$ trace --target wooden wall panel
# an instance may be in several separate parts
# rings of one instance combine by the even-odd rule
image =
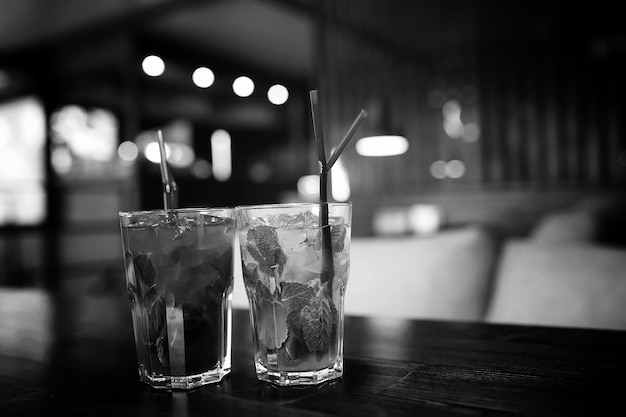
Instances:
[[[380,202],[397,195],[412,195],[411,201],[418,201],[423,193],[454,192],[470,186],[475,190],[516,190],[539,191],[564,189],[621,189],[626,181],[626,151],[624,117],[626,113],[626,32],[612,3],[601,0],[570,11],[566,20],[557,6],[538,1],[512,3],[492,0],[463,1],[451,0],[425,0],[418,2],[406,0],[345,0],[340,2],[325,0],[321,2],[319,86],[326,131],[331,142],[341,138],[360,109],[365,107],[373,96],[390,100],[394,122],[401,126],[410,142],[410,149],[405,155],[380,159],[360,157],[350,146],[342,158],[350,176],[353,193],[366,200],[375,195]],[[428,100],[436,93],[461,103],[464,124],[472,117],[480,127],[481,135],[478,141],[470,143],[448,137],[442,127],[442,112]],[[437,180],[430,175],[430,166],[435,160],[459,159],[466,163],[467,172],[462,178]],[[476,88],[477,100],[471,103],[462,93],[467,88]],[[367,133],[367,120],[359,133]]]

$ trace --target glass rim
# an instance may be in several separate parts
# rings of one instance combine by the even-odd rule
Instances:
[[[117,214],[121,217],[125,217],[143,215],[167,215],[167,213],[175,212],[176,213],[200,213],[205,212],[228,211],[233,211],[234,213],[235,207],[189,207],[187,208],[180,208],[168,210],[162,209],[129,210],[120,210]]]
[[[243,205],[239,205],[235,206],[235,210],[249,210],[270,209],[293,208],[303,208],[318,207],[324,204],[331,206],[338,207],[348,207],[352,206],[352,201],[347,201],[345,202],[329,202],[325,203],[315,202],[306,202],[284,203],[271,203],[265,204]]]

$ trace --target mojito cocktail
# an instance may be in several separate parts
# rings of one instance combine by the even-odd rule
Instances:
[[[316,204],[286,204],[237,207],[237,230],[242,259],[243,279],[249,303],[255,350],[255,364],[258,379],[281,385],[312,385],[338,378],[343,374],[343,304],[349,270],[351,203],[331,203],[326,205],[328,212],[328,222],[320,222],[322,205]]]
[[[231,370],[231,306],[233,282],[232,254],[235,232],[233,209],[179,209],[166,212],[162,211],[119,212],[123,244],[127,286],[131,307],[137,353],[140,380],[156,388],[171,389],[187,389],[220,381]]]

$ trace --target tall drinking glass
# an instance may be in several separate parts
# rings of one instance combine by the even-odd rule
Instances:
[[[189,389],[220,381],[231,371],[231,306],[233,282],[232,253],[235,234],[234,209],[187,208],[167,211],[127,211],[119,213],[126,272],[126,280],[132,315],[137,353],[139,377],[141,381],[157,389]]]
[[[349,272],[352,203],[317,203],[240,206],[236,208],[237,229],[242,261],[243,279],[249,303],[255,353],[255,366],[258,379],[282,386],[301,385],[314,385],[341,377],[343,373],[344,298]]]

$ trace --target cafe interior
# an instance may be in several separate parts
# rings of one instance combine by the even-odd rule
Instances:
[[[529,2],[475,1],[161,0],[53,1],[0,1],[0,286],[13,294],[35,288],[98,296],[126,294],[118,211],[163,208],[157,129],[163,131],[171,172],[179,187],[179,206],[190,207],[316,201],[319,197],[319,168],[308,93],[317,89],[327,153],[338,144],[362,109],[369,114],[334,166],[330,177],[330,198],[353,203],[350,278],[346,293],[345,314],[601,328],[626,330],[626,28],[614,2]],[[239,269],[235,266],[234,307],[248,307]],[[2,303],[0,310],[20,307],[17,295]]]

